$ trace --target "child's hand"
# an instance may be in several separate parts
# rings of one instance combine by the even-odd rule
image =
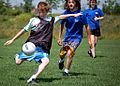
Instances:
[[[83,15],[82,13],[78,13],[73,16],[76,17]]]
[[[9,40],[5,43],[3,44],[6,46],[7,46],[13,43],[13,40]]]
[[[59,38],[57,42],[59,46],[62,46],[62,40],[60,39]]]
[[[99,18],[95,16],[94,20],[96,21],[100,19]]]

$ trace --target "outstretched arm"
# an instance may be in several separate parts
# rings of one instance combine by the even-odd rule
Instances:
[[[73,16],[73,17],[77,17],[81,15],[82,15],[82,13],[78,13],[76,14],[70,14],[62,15],[58,16],[61,18],[59,19],[63,19]]]
[[[78,16],[82,15],[82,13],[78,13],[76,14],[65,14],[58,16],[55,17],[55,19],[54,23],[56,23],[61,19],[65,19],[69,17],[73,17],[71,16],[75,17],[79,17]]]
[[[103,15],[102,17],[96,17],[96,15],[94,19],[95,21],[104,19]]]
[[[11,44],[18,38],[23,34],[24,34],[24,29],[23,29],[17,33],[12,39],[7,41],[7,42],[4,43],[5,46],[7,46]]]

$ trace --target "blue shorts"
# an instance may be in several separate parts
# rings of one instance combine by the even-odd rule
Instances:
[[[41,62],[41,59],[44,58],[49,58],[49,57],[48,53],[45,52],[41,49],[43,48],[37,47],[36,46],[36,50],[34,54],[30,56],[25,55],[23,52],[20,52],[18,55],[20,56],[18,58],[22,60],[26,60],[30,61],[35,60],[37,62]]]
[[[60,58],[64,58],[67,53],[68,50],[72,51],[71,52],[70,58],[71,57],[73,57],[75,53],[75,51],[80,44],[82,40],[82,38],[80,39],[75,38],[77,39],[71,39],[68,41],[64,41],[63,44],[62,48],[60,49],[60,53],[59,54]]]
[[[75,51],[76,49],[80,44],[82,40],[82,38],[80,39],[75,38],[77,39],[72,39],[68,41],[64,41],[63,43],[63,47],[69,46],[71,48]]]

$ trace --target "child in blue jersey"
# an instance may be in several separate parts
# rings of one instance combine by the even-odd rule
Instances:
[[[82,14],[78,13],[80,14],[74,14],[62,15],[55,17],[48,17],[47,14],[50,8],[50,6],[45,2],[39,2],[38,7],[37,5],[38,16],[31,18],[28,24],[19,32],[10,40],[7,41],[4,45],[6,46],[11,44],[18,38],[26,32],[29,31],[31,31],[30,35],[27,40],[26,42],[30,42],[34,43],[37,48],[36,47],[36,51],[33,55],[29,56],[26,55],[22,52],[21,52],[17,54],[16,55],[16,59],[15,57],[16,63],[16,64],[20,64],[26,60],[30,61],[34,60],[39,63],[39,62],[41,63],[38,68],[36,72],[27,80],[27,83],[31,83],[35,82],[36,78],[42,73],[49,63],[49,57],[50,51],[52,40],[52,36],[54,23],[58,21],[60,19],[62,19],[72,16],[76,17]]]
[[[69,73],[70,67],[72,63],[73,57],[75,53],[75,51],[80,44],[82,40],[83,36],[83,29],[84,25],[86,26],[86,30],[88,35],[88,39],[90,40],[90,33],[89,26],[87,22],[87,20],[85,16],[86,15],[81,15],[81,16],[74,18],[76,17],[70,17],[60,21],[60,25],[61,24],[58,33],[59,31],[58,36],[58,44],[61,45],[62,45],[62,47],[60,51],[60,60],[58,62],[59,69],[63,69],[64,65],[64,58],[66,54],[67,58],[66,65],[64,72],[63,71],[63,76],[69,76]],[[66,11],[62,14],[71,14],[82,13],[81,9],[80,8],[80,0],[66,0],[65,5],[65,7]],[[63,42],[62,44],[62,40],[61,37],[64,26],[66,27],[66,32],[64,36]]]
[[[98,21],[104,18],[104,14],[101,9],[97,8],[97,0],[91,0],[89,1],[90,5],[90,8],[85,11],[85,14],[87,18],[88,23],[90,27],[91,35],[91,39],[92,45],[91,43],[90,48],[88,52],[89,55],[94,58],[96,57],[95,52],[95,47],[97,43],[99,35],[100,36],[101,35],[100,30],[100,21]]]

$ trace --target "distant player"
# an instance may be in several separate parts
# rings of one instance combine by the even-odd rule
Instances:
[[[60,50],[60,60],[58,62],[59,69],[63,69],[64,65],[64,59],[65,61],[64,57],[66,56],[67,57],[66,62],[65,71],[64,69],[63,76],[69,76],[69,73],[73,58],[76,50],[80,44],[82,40],[83,36],[83,29],[84,25],[85,25],[88,36],[89,41],[90,39],[90,33],[89,26],[87,22],[87,20],[85,16],[86,15],[82,15],[76,18],[74,17],[70,17],[63,20],[61,20],[60,24],[61,24],[59,29],[58,38],[58,44],[63,46],[62,47]],[[65,11],[63,14],[71,14],[82,13],[81,9],[80,8],[80,0],[66,0],[66,1],[64,6],[66,10]],[[62,40],[61,37],[64,26],[65,26],[66,30],[66,32],[64,36],[63,42],[62,44]]]
[[[63,19],[68,17],[71,16],[77,17],[78,16],[82,14],[78,13],[80,14],[73,14],[63,15],[55,17],[48,17],[47,14],[50,8],[50,6],[45,2],[39,2],[38,7],[37,5],[37,10],[38,16],[31,18],[28,24],[19,32],[10,40],[5,43],[4,45],[6,45],[6,46],[11,44],[18,38],[26,32],[29,31],[31,31],[30,35],[27,40],[26,42],[31,42],[35,44],[37,48],[36,47],[36,51],[32,56],[28,56],[26,55],[22,52],[21,52],[18,54],[16,54],[16,59],[15,57],[16,63],[16,64],[20,64],[26,60],[30,61],[34,60],[39,63],[41,63],[38,68],[36,72],[27,80],[27,83],[31,83],[35,82],[37,77],[42,73],[49,63],[49,57],[51,45],[52,42],[53,28],[54,23],[58,21],[59,19]]]
[[[97,0],[90,0],[89,2],[90,6],[89,4],[89,10],[88,8],[85,12],[85,14],[87,18],[88,23],[89,23],[91,34],[91,39],[92,45],[90,45],[90,48],[88,52],[89,55],[94,58],[96,57],[95,52],[95,47],[97,43],[99,35],[100,36],[101,35],[100,30],[100,21],[98,21],[104,18],[104,14],[102,10],[97,7]]]

